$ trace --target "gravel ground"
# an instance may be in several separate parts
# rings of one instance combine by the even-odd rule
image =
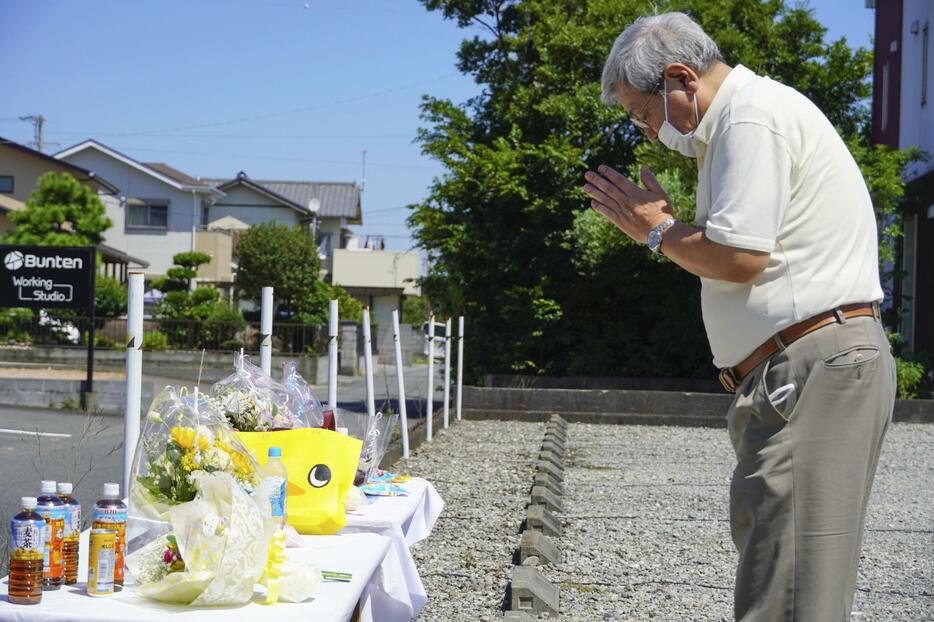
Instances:
[[[417,620],[479,622],[501,618],[504,596],[534,473],[533,464],[545,432],[542,424],[507,422],[480,422],[462,421],[446,431],[436,431],[434,441],[420,446],[405,465],[396,468],[430,480],[447,504],[429,539],[414,546],[411,550],[430,599]]]
[[[556,541],[566,557],[562,565],[544,570],[547,577],[560,586],[561,620],[577,622],[596,620],[643,621],[732,620],[732,592],[735,555],[728,524],[728,486],[734,463],[726,431],[715,429],[571,424],[568,456],[563,537]],[[540,424],[466,421],[437,436],[434,443],[422,445],[404,469],[432,480],[448,504],[431,537],[412,549],[430,599],[418,620],[457,621],[496,620],[500,615],[533,473],[532,462],[541,443],[543,428]],[[934,621],[934,425],[895,424],[887,436],[870,504],[853,620],[865,622]]]

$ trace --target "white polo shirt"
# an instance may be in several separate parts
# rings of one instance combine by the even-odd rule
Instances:
[[[767,268],[751,282],[741,284],[701,277],[703,319],[717,368],[738,364],[780,329],[840,305],[883,300],[878,269],[877,228],[870,197],[858,167],[833,125],[813,103],[797,91],[738,65],[727,75],[694,134],[699,169],[695,222],[710,240],[731,247],[770,252]]]

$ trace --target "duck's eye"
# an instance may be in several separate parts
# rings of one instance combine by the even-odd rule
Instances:
[[[311,468],[308,474],[308,481],[311,486],[315,488],[321,488],[327,485],[331,480],[331,470],[326,464],[318,464]]]

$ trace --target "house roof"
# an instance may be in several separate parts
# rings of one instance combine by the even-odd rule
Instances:
[[[105,154],[178,190],[211,194],[223,197],[223,193],[211,185],[203,181],[199,181],[167,165],[156,163],[161,169],[155,168],[149,164],[142,163],[105,145],[93,139],[88,139],[53,155],[55,159],[60,160],[88,149],[93,149]],[[181,181],[182,177],[187,181]]]
[[[95,183],[106,190],[108,193],[115,194],[119,192],[118,188],[106,180],[96,175],[94,172],[75,165],[69,162],[60,160],[55,157],[43,153],[2,137],[0,137],[0,145],[8,147],[38,159],[50,162],[70,170],[74,177],[82,182],[89,181]]]
[[[103,244],[98,244],[97,248],[105,259],[111,259],[116,260],[116,263],[125,263],[138,265],[142,268],[147,268],[150,266],[149,262],[131,255],[113,247]]]
[[[243,185],[310,216],[309,204],[315,199],[320,203],[317,214],[319,218],[347,218],[351,224],[360,224],[362,220],[361,194],[360,189],[355,182],[330,182],[279,180],[259,180],[251,178],[242,171],[232,180],[203,180],[207,183],[216,184],[218,189],[224,191],[236,185]]]
[[[195,178],[164,163],[148,162],[144,165],[183,184],[191,186],[196,186],[209,185],[200,180]]]

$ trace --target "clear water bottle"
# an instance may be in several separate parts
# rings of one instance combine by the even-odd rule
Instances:
[[[287,487],[288,481],[287,474],[287,470],[281,459],[282,452],[280,447],[270,447],[268,450],[268,460],[261,470],[264,477],[280,478],[281,482],[276,492],[271,495],[270,500],[273,520],[277,527],[284,528],[287,521]]]

